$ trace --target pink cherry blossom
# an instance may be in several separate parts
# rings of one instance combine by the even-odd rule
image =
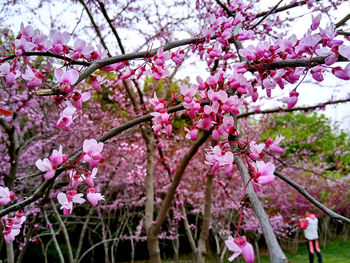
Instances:
[[[260,184],[261,185],[265,185],[269,184],[274,181],[275,178],[274,173],[275,169],[275,165],[274,164],[270,162],[266,163],[262,161],[256,161],[256,167],[258,172],[256,180],[256,182]]]
[[[91,96],[90,92],[79,93],[81,92],[77,90],[75,90],[73,95],[72,98],[74,102],[74,107],[77,109],[82,109],[82,103],[85,102],[91,98]]]
[[[154,124],[152,127],[156,136],[161,130],[164,126],[167,136],[170,136],[172,132],[172,123],[170,120],[169,122],[170,114],[168,114],[166,109],[162,109],[158,112],[155,112],[149,113],[153,116],[152,121]]]
[[[264,149],[265,145],[264,143],[256,144],[256,142],[255,141],[251,141],[249,145],[250,145],[251,154],[250,152],[249,156],[254,160],[257,160],[261,158],[261,154],[263,149]]]
[[[28,87],[37,87],[41,86],[42,82],[45,78],[43,74],[39,71],[35,70],[37,69],[31,69],[27,64],[27,68],[24,74],[22,74],[22,78],[28,81],[27,84]]]
[[[310,74],[311,73],[313,78],[317,81],[319,82],[323,81],[324,78],[322,73],[324,73],[325,69],[324,67],[320,66],[316,66],[314,67],[310,70]]]
[[[61,85],[61,91],[64,92],[69,92],[71,88],[71,84],[72,85],[77,81],[79,76],[79,72],[74,69],[71,69],[67,71],[64,71],[60,68],[56,68],[54,72],[54,74],[56,78]]]
[[[105,200],[103,195],[100,194],[102,193],[96,193],[96,192],[95,188],[89,188],[86,190],[87,194],[87,198],[89,201],[93,206],[97,206],[98,202],[98,201],[103,200]]]
[[[228,240],[225,241],[225,244],[230,251],[234,252],[234,254],[230,257],[228,259],[229,261],[233,261],[236,258],[242,253],[242,249],[234,242],[234,239],[231,235],[230,237],[229,235]]]
[[[2,231],[2,233],[4,236],[4,237],[6,243],[10,243],[14,241],[16,236],[20,233],[20,230],[18,229],[6,228],[6,229]]]
[[[69,172],[70,184],[72,188],[72,189],[76,190],[78,187],[80,183],[84,181],[82,176],[78,171],[74,170],[70,170]]]
[[[20,39],[16,39],[15,41],[15,45],[17,49],[16,51],[16,55],[19,56],[23,54],[24,52],[33,50],[35,48],[35,44],[26,40],[27,39],[22,38]]]
[[[36,167],[41,171],[46,172],[44,176],[45,180],[48,180],[54,177],[56,171],[56,167],[53,167],[49,159],[47,158],[46,158],[42,160],[40,159],[35,162]]]
[[[182,63],[183,57],[184,59],[185,54],[183,50],[178,50],[180,51],[174,52],[171,54],[171,58],[176,64],[181,65]]]
[[[66,102],[67,107],[60,113],[60,117],[57,122],[56,125],[57,127],[66,130],[64,131],[68,131],[70,130],[70,126],[73,122],[73,116],[76,111],[76,109],[70,102]]]
[[[163,67],[166,60],[167,60],[171,57],[171,53],[167,51],[168,52],[163,52],[163,48],[162,47],[157,50],[157,54],[153,57],[153,59],[156,65],[161,66],[159,67]]]
[[[189,129],[185,127],[186,128],[184,128],[187,133],[185,137],[185,138],[193,140],[196,140],[198,133],[198,129],[197,127],[193,127],[190,131]]]
[[[55,30],[50,30],[50,37],[52,40],[52,48],[49,50],[52,52],[59,55],[68,54],[69,52],[69,48],[66,44],[68,43],[70,38],[70,34],[67,32],[65,32],[61,33]]]
[[[344,69],[340,67],[336,67],[332,69],[332,73],[337,77],[344,80],[350,80],[350,62]]]
[[[216,145],[213,149],[211,146],[209,150],[206,154],[206,159],[205,163],[209,165],[212,165],[212,171],[213,173],[217,171],[218,170],[220,166],[226,166],[225,174],[229,174],[232,172],[233,166],[233,153],[231,152],[223,152],[220,147],[221,146]]]
[[[6,80],[6,85],[8,86],[14,83],[15,79],[19,77],[21,73],[20,72],[16,70],[16,71],[13,70],[8,62],[4,62],[0,67],[0,76],[4,76]]]
[[[78,39],[75,41],[74,48],[74,52],[72,58],[74,59],[85,58],[94,51],[94,48],[90,45],[86,45],[86,43],[84,40]]]
[[[63,209],[64,215],[67,215],[72,213],[73,207],[73,203],[83,204],[86,200],[83,197],[82,199],[83,194],[77,194],[77,191],[75,190],[71,190],[66,192],[68,193],[66,194],[65,194],[61,192],[57,195],[58,202],[61,204],[61,208],[59,209]]]
[[[103,149],[104,144],[102,142],[98,142],[94,139],[85,139],[83,145],[83,161],[89,163],[91,163],[90,164],[92,168],[96,167],[99,162],[101,158],[101,153]]]
[[[276,153],[280,154],[284,153],[284,150],[279,146],[280,142],[284,139],[284,137],[279,135],[279,136],[276,137],[275,141],[274,141],[270,138],[266,139],[266,143],[265,141],[266,146],[268,146],[271,151]]]
[[[58,166],[65,162],[67,158],[65,154],[62,153],[62,144],[61,146],[60,144],[58,152],[57,150],[53,150],[53,151],[49,158],[53,166]]]
[[[154,107],[154,111],[158,111],[164,108],[165,108],[165,101],[162,99],[158,99],[156,92],[155,91],[153,98],[150,98],[149,101],[155,108]]]
[[[98,75],[96,76],[92,76],[89,80],[89,81],[94,89],[99,92],[102,92],[101,83],[102,85],[106,76],[100,77],[102,76]]]
[[[338,50],[339,54],[345,57],[349,60],[350,60],[350,46],[348,46],[342,45],[338,47]]]
[[[320,24],[320,23],[322,16],[323,15],[319,14],[315,17],[312,16],[312,21],[311,30],[316,30]]]
[[[94,180],[96,177],[96,173],[97,175],[98,170],[97,168],[93,168],[91,172],[89,171],[85,173],[82,177],[85,182],[91,187],[95,186],[94,185]]]
[[[13,199],[14,201],[15,194],[6,187],[1,187],[0,185],[0,205],[6,205],[12,201]]]
[[[31,39],[34,34],[34,31],[32,26],[28,25],[25,28],[23,23],[23,21],[20,26],[20,29],[21,37],[23,37],[28,40]]]
[[[287,103],[288,110],[289,109],[290,109],[294,107],[298,101],[298,99],[299,93],[295,91],[291,91],[289,95],[289,98],[283,98],[282,101],[286,103]]]
[[[232,261],[241,254],[247,263],[253,263],[255,258],[254,254],[254,250],[251,244],[247,242],[246,238],[245,236],[235,237],[237,238],[232,238],[232,236],[229,236],[225,243],[229,250],[234,252],[234,254],[227,260]]]

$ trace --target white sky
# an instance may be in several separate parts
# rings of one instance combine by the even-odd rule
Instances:
[[[53,25],[44,23],[41,21],[51,21],[57,18],[60,22],[64,21],[68,32],[71,32],[76,25],[77,19],[81,15],[82,7],[80,4],[72,4],[70,1],[70,7],[68,11],[65,4],[59,4],[53,0],[51,4],[43,3],[40,9],[36,9],[37,1],[30,1],[30,4],[33,9],[33,13],[26,13],[25,18],[23,15],[25,8],[20,5],[16,6],[17,10],[9,9],[15,13],[10,15],[3,26],[9,26],[15,33],[19,31],[21,21],[28,22],[46,34],[48,34]],[[312,77],[307,76],[306,80],[297,88],[300,94],[297,106],[310,105],[316,104],[327,101],[331,97],[335,99],[345,98],[350,94],[349,81],[343,81],[335,77],[329,73],[321,84],[311,84]],[[333,123],[337,122],[340,128],[350,130],[350,103],[337,105],[327,106],[325,111],[321,112],[332,119]],[[189,76],[191,81],[195,83],[195,78],[200,71],[205,77],[205,64],[191,59],[180,68],[179,73],[175,76],[179,79]],[[291,34],[296,34],[299,38],[307,31],[311,21],[311,15],[306,15],[295,19],[294,24],[290,31]],[[348,3],[346,3],[330,14],[337,18],[328,17],[323,14],[323,18],[321,22],[321,28],[330,22],[335,23],[344,17],[350,10]],[[296,17],[308,13],[309,9],[305,8],[297,8],[289,13],[284,12],[278,14],[282,20],[287,17]],[[131,34],[125,30],[119,30],[122,38],[128,38],[128,46],[133,43],[141,43],[137,35]],[[291,85],[281,92],[277,87],[272,94],[278,95],[279,97],[288,96],[289,91],[295,86]],[[264,103],[261,108],[265,109],[283,105],[274,99]],[[264,5],[261,10],[266,10],[279,1],[275,0],[273,1],[262,1]],[[178,34],[179,39],[189,37],[189,34]],[[349,22],[344,29],[348,31],[350,27]],[[286,4],[290,1],[284,1]],[[280,6],[284,6],[283,2]],[[342,66],[346,65],[343,62]]]

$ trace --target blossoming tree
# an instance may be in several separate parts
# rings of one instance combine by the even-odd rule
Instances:
[[[135,1],[79,1],[79,6],[87,16],[89,25],[82,24],[79,33],[53,29],[46,35],[24,21],[12,39],[8,30],[2,30],[0,75],[2,84],[0,109],[2,133],[2,185],[0,189],[0,203],[5,206],[0,212],[3,235],[7,244],[8,262],[15,262],[12,244],[26,220],[24,213],[40,199],[43,205],[49,195],[53,199],[53,212],[58,204],[64,216],[74,214],[75,208],[87,201],[92,205],[107,209],[106,199],[117,180],[130,180],[136,182],[130,200],[139,197],[144,208],[144,222],[138,225],[135,236],[139,238],[143,223],[151,262],[161,262],[158,238],[167,219],[173,224],[183,219],[195,262],[204,262],[210,227],[214,225],[218,232],[223,225],[210,223],[211,205],[216,202],[212,197],[225,196],[225,202],[233,202],[231,208],[238,211],[239,219],[232,233],[226,228],[227,248],[234,253],[229,259],[242,255],[246,262],[254,262],[254,250],[241,229],[242,215],[256,215],[267,244],[272,262],[286,262],[286,258],[280,246],[258,194],[265,186],[274,184],[276,175],[296,189],[331,217],[349,223],[349,219],[328,209],[312,197],[299,185],[276,169],[276,161],[284,152],[282,135],[271,138],[259,138],[257,134],[248,133],[250,122],[239,120],[251,115],[271,112],[316,109],[328,104],[347,102],[349,98],[325,101],[325,104],[296,108],[300,91],[306,78],[311,76],[313,81],[322,82],[327,75],[345,81],[350,79],[350,48],[348,40],[349,32],[340,29],[347,23],[349,15],[335,23],[319,23],[344,1],[293,1],[286,3],[279,2],[265,11],[260,11],[248,1],[180,1],[174,5],[167,3],[149,5]],[[282,21],[278,15],[305,6],[312,12],[303,36],[288,35],[289,20]],[[185,199],[191,200],[193,206],[200,201],[203,216],[198,242],[194,241],[186,218]],[[139,145],[135,150],[134,172],[118,169],[119,165],[126,167],[126,158],[117,152],[131,143],[134,138]],[[188,70],[191,80],[172,83],[177,70],[187,70],[186,62],[194,59],[203,66],[203,70]],[[280,108],[263,111],[259,107],[266,99],[273,100],[277,89],[288,91],[286,96],[278,101]],[[191,179],[186,176],[191,159],[199,166],[192,172],[194,180],[204,181],[203,195],[197,195]],[[127,29],[141,32],[142,43],[135,48],[128,38],[122,39],[119,34]],[[25,183],[32,178],[36,185],[35,190],[26,189]],[[229,184],[241,185],[240,192],[227,191]],[[97,35],[97,41],[90,42],[84,35]],[[27,169],[17,169],[25,157]],[[213,195],[213,184],[222,188]],[[34,141],[30,151],[21,151]],[[70,251],[69,262],[77,260]],[[178,33],[192,37],[178,39]],[[153,85],[145,86],[151,76]],[[124,200],[129,196],[125,193],[120,198]],[[45,221],[50,225],[44,208]],[[121,54],[110,48],[116,46]],[[105,149],[114,145],[117,150]],[[140,179],[145,188],[140,190]],[[252,209],[244,206],[248,201]],[[169,233],[177,232],[170,227]],[[117,170],[121,175],[115,176]]]

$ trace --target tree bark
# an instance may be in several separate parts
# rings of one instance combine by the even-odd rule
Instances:
[[[205,197],[205,205],[203,219],[201,229],[200,237],[198,243],[195,259],[195,263],[205,263],[206,256],[207,250],[206,248],[209,235],[210,214],[211,206],[212,189],[213,179],[213,175],[209,172],[207,176],[206,188]]]
[[[71,245],[68,232],[66,227],[58,211],[57,210],[56,206],[52,199],[51,200],[51,204],[53,208],[53,210],[58,220],[59,225],[63,233],[64,238],[66,243],[68,256],[69,262],[72,263],[74,262],[73,254]]]
[[[88,224],[90,220],[91,215],[93,214],[94,208],[91,207],[88,214],[86,218],[80,234],[79,241],[75,255],[74,262],[78,262],[78,261],[81,251],[84,239],[86,231],[88,227]]]
[[[147,234],[148,241],[149,247],[148,245],[150,256],[150,263],[159,263],[161,262],[159,246],[158,239],[158,234],[162,225],[166,218],[168,212],[171,206],[174,199],[175,192],[179,183],[180,183],[182,176],[189,162],[195,154],[199,148],[207,139],[210,135],[212,131],[206,132],[201,136],[197,140],[186,155],[183,158],[180,163],[176,173],[168,189],[167,195],[163,201],[159,212],[156,219],[156,223],[152,224]]]
[[[56,238],[56,235],[52,227],[51,223],[50,223],[45,209],[43,209],[45,219],[46,223],[49,227],[51,233],[52,239],[54,243],[58,256],[60,263],[64,263],[65,262],[64,259],[62,252],[59,246],[59,244]]]
[[[279,245],[276,237],[270,224],[269,219],[262,206],[255,192],[251,183],[250,182],[245,193],[249,196],[249,200],[258,219],[268,247],[270,255],[270,259],[272,263],[284,263],[288,262],[286,257]],[[239,155],[235,155],[234,160],[240,172],[244,186],[249,182],[250,176],[248,171]]]

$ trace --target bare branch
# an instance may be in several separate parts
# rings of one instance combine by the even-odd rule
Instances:
[[[300,2],[295,2],[295,3],[283,6],[283,7],[278,8],[273,12],[276,13],[280,12],[296,7],[301,6],[307,4],[307,1],[298,1]],[[266,15],[269,11],[263,11],[265,12],[258,13],[255,18],[258,18]],[[318,2],[322,0],[317,0],[314,2]]]
[[[343,30],[338,30],[337,33],[339,35],[350,36],[350,32],[342,31]]]
[[[122,54],[125,54],[125,50],[123,46],[120,38],[116,30],[112,24],[112,22],[108,15],[106,10],[105,7],[104,3],[100,1],[98,1],[101,11],[106,20],[110,27],[113,33],[117,40],[119,46],[121,50]]]
[[[103,38],[99,29],[94,20],[90,11],[86,5],[83,0],[79,0],[79,1],[83,6],[85,9],[92,24],[94,28],[96,33],[98,36],[103,47],[107,50],[109,58],[111,55],[107,46]]]
[[[303,111],[309,111],[321,108],[323,108],[328,105],[332,105],[341,103],[345,103],[350,102],[350,96],[349,98],[331,101],[326,102],[311,106],[296,107],[289,109],[281,108],[277,108],[259,111],[254,111],[243,113],[238,115],[238,118],[244,118],[250,116],[250,115],[263,114],[275,113],[280,112],[280,113],[284,112]]]
[[[260,24],[271,14],[275,12],[277,8],[283,0],[280,0],[275,6],[260,19],[254,26],[250,27],[251,30],[255,28]]]
[[[348,14],[341,20],[337,23],[335,24],[336,28],[340,27],[346,23],[350,18],[350,13]]]
[[[329,209],[310,195],[306,190],[306,188],[296,183],[278,171],[275,171],[274,174],[285,182],[290,185],[300,193],[306,198],[313,204],[333,219],[342,221],[346,223],[350,224],[350,219],[336,213]]]

